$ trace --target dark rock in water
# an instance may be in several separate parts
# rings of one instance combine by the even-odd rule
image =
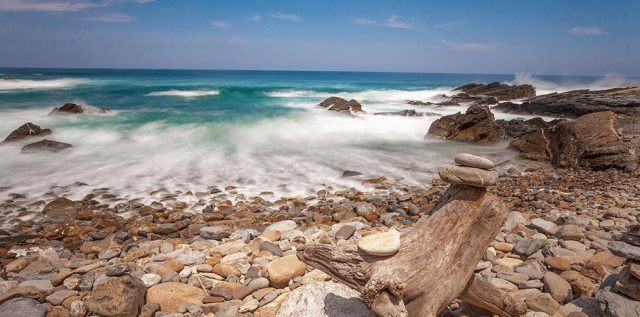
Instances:
[[[432,105],[435,103],[430,102],[426,102],[415,100],[409,100],[411,101],[407,101],[407,104],[413,105],[426,106]]]
[[[22,148],[21,153],[34,153],[46,151],[51,152],[58,152],[70,148],[74,148],[71,144],[60,142],[45,139],[41,141],[34,143],[28,144]]]
[[[354,99],[348,101],[342,98],[336,97],[330,97],[325,100],[318,105],[322,107],[326,108],[331,111],[341,112],[350,114],[353,112],[364,112],[359,102]]]
[[[600,312],[601,316],[615,317],[640,316],[640,301],[637,301],[620,293],[615,290],[615,286],[616,282],[619,278],[619,274],[610,274],[600,286],[598,290],[595,294],[595,298],[598,311]]]
[[[612,112],[599,112],[583,116],[574,121],[561,121],[551,127],[547,128],[513,141],[509,146],[523,152],[523,157],[550,161],[555,166],[567,168],[602,170],[614,168],[629,171],[635,171],[638,167],[638,158],[636,153],[640,153],[640,135],[635,131],[640,131],[640,114],[633,116],[616,115]]]
[[[428,112],[418,112],[412,109],[407,109],[405,110],[393,112],[385,112],[375,113],[375,115],[381,115],[406,116],[410,117],[425,116],[439,116],[439,114]]]
[[[461,91],[472,96],[477,96],[479,95],[496,97],[499,101],[505,101],[509,100],[527,98],[535,96],[536,91],[534,87],[528,84],[522,85],[511,85],[501,84],[498,82],[493,82],[489,84],[482,84],[472,83],[453,89],[455,91]]]
[[[21,297],[8,300],[0,306],[0,316],[23,317],[44,317],[47,313],[47,308],[38,301],[34,299]]]
[[[487,106],[474,105],[468,108],[465,114],[459,112],[452,115],[445,116],[433,122],[425,138],[429,136],[434,136],[446,139],[481,143],[485,143],[495,141],[499,139],[498,126],[492,113]]]
[[[106,113],[112,111],[106,108],[100,107],[88,107],[88,106],[71,103],[67,103],[61,107],[57,107],[52,110],[48,115],[63,114],[87,114]]]
[[[508,102],[499,104],[492,109],[507,113],[522,114],[541,115],[568,118],[577,118],[587,114],[605,111],[611,111],[618,114],[633,115],[640,109],[640,88],[619,88],[595,91],[585,90],[579,90],[560,93],[554,93],[530,98],[521,104],[516,104]]]
[[[38,126],[32,123],[26,123],[15,130],[2,142],[0,144],[2,144],[19,141],[30,137],[45,136],[50,134],[53,132],[49,129],[42,129]]]
[[[345,170],[342,175],[343,178],[356,176],[363,175],[363,174],[357,171]]]
[[[486,97],[482,96],[470,95],[466,93],[460,93],[450,98],[450,101],[456,103],[470,103],[481,105],[493,105],[498,103],[498,99],[495,97]]]

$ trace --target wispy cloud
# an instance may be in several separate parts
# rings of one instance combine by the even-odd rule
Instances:
[[[602,27],[575,27],[570,30],[570,34],[577,35],[602,35],[607,33],[603,30],[604,28]]]
[[[481,52],[490,51],[498,49],[498,43],[461,43],[455,42],[448,40],[439,40],[439,42],[446,44],[452,49],[460,51]]]
[[[75,18],[77,20],[97,22],[106,22],[123,23],[132,22],[136,20],[136,18],[128,14],[120,13],[108,13],[106,14],[102,14],[85,17]]]
[[[292,14],[284,14],[279,12],[274,14],[269,14],[269,17],[285,20],[293,21],[298,22],[302,22],[302,20],[298,15]]]
[[[433,27],[436,29],[445,29],[463,25],[468,24],[465,22],[459,22],[453,21],[455,22],[449,22],[438,24]]]
[[[233,26],[232,24],[227,22],[221,21],[210,21],[210,24],[218,28],[229,28]]]
[[[86,10],[92,8],[108,7],[130,1],[141,3],[148,3],[156,0],[102,0],[98,1],[86,0],[55,0],[51,1],[47,0],[0,0],[0,11],[33,11],[56,12],[76,12]]]
[[[263,19],[260,15],[256,14],[254,15],[253,15],[247,18],[246,20],[251,21],[257,22],[261,22]]]
[[[399,21],[399,16],[395,15],[391,15],[388,19],[382,22],[378,22],[374,20],[367,18],[354,18],[353,21],[354,24],[385,27],[405,29],[420,30],[421,29],[413,25],[406,22]]]

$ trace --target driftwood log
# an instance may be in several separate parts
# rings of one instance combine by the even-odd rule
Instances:
[[[402,235],[399,253],[388,257],[374,257],[361,252],[353,245],[339,248],[329,245],[307,245],[298,252],[298,257],[306,263],[330,275],[335,279],[360,292],[362,301],[379,316],[400,317],[434,317],[452,301],[458,298],[502,316],[516,316],[526,313],[526,304],[513,298],[480,277],[474,275],[474,271],[486,248],[499,231],[507,216],[507,210],[503,202],[484,188],[461,185],[452,185],[445,192],[428,217],[422,217],[408,234]]]

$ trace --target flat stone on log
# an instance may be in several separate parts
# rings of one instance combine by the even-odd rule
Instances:
[[[390,230],[389,232],[375,234],[363,237],[358,242],[358,248],[362,251],[370,255],[379,256],[389,256],[397,253],[400,247],[400,233],[394,230]]]
[[[469,154],[463,153],[459,153],[455,158],[455,163],[463,166],[479,168],[483,169],[488,170],[492,169],[495,165],[491,160],[477,156]]]
[[[468,185],[478,187],[485,187],[493,185],[497,182],[498,176],[497,172],[470,167],[466,167],[449,164],[444,164],[439,167],[438,172],[441,179],[446,182],[452,184]]]

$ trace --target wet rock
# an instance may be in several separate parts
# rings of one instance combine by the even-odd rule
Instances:
[[[65,114],[92,114],[105,113],[112,112],[109,109],[101,107],[91,107],[83,105],[72,103],[67,103],[61,107],[57,107],[52,110],[48,115]]]
[[[330,97],[325,100],[318,105],[321,107],[326,108],[331,111],[333,111],[351,114],[353,112],[355,113],[364,112],[359,102],[354,99],[348,101],[342,98],[336,97]]]
[[[532,97],[536,96],[536,90],[533,86],[528,84],[520,85],[512,85],[502,84],[498,82],[494,82],[487,84],[482,84],[472,83],[452,89],[455,91],[461,91],[472,96],[477,96],[479,95],[496,97],[498,100],[503,101],[515,99],[520,99]]]
[[[40,126],[36,125],[32,123],[26,123],[15,130],[5,138],[5,140],[0,143],[0,145],[23,140],[28,138],[44,136],[51,134],[53,132],[49,129],[41,129]]]
[[[26,145],[22,148],[21,153],[28,154],[42,152],[58,152],[74,147],[70,144],[46,139],[41,141],[33,143]]]
[[[493,115],[487,106],[474,105],[467,109],[465,114],[458,113],[442,117],[433,122],[429,129],[427,136],[433,136],[450,140],[454,140],[481,143],[486,143],[495,141],[499,139],[498,126]]]

